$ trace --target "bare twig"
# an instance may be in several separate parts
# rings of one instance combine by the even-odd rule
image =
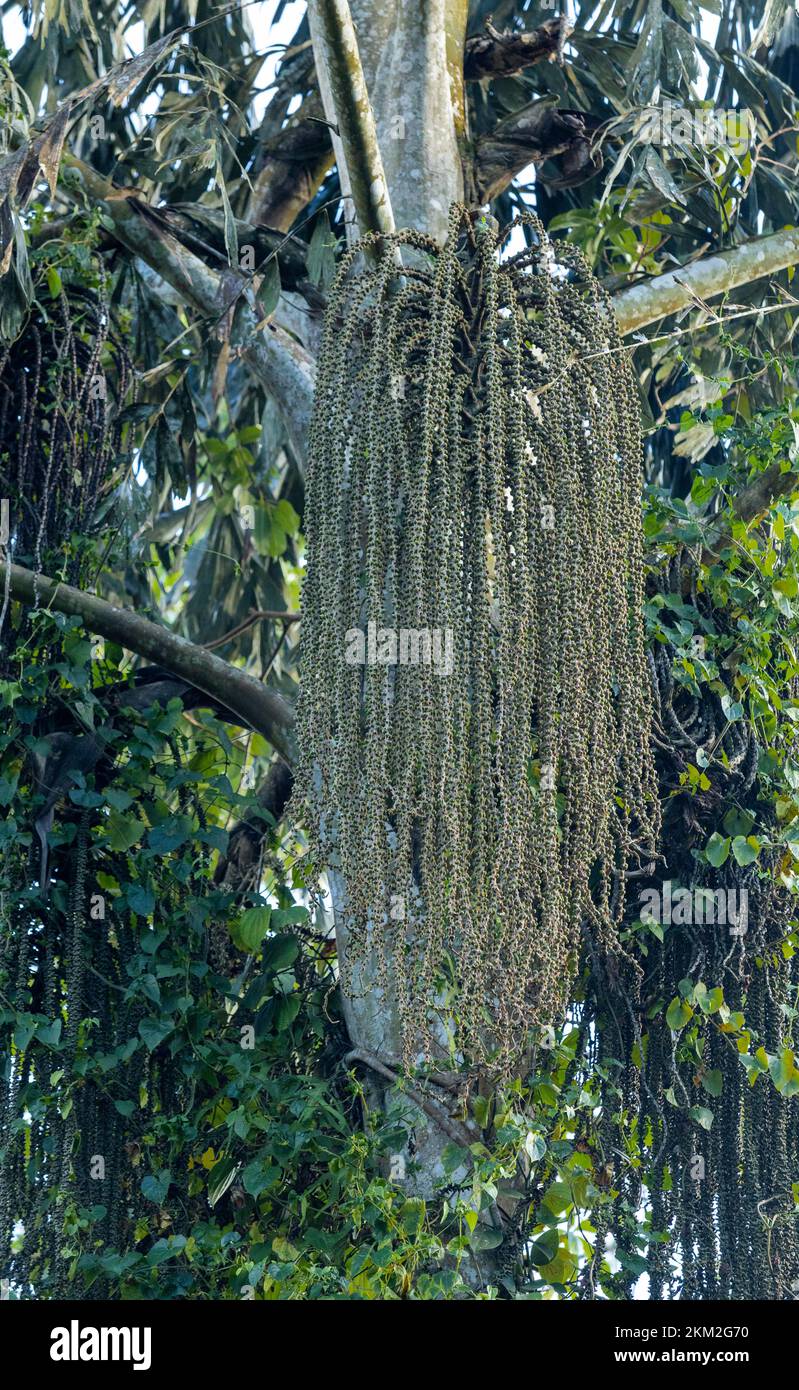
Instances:
[[[235,627],[213,641],[201,644],[204,650],[209,651],[226,644],[258,622],[263,620],[278,621],[287,626],[300,621],[301,613],[276,610],[260,610],[251,613],[248,617]]]

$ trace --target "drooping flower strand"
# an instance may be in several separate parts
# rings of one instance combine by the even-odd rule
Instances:
[[[310,810],[312,853],[320,868],[333,861],[346,888],[347,968],[369,955],[400,1003],[407,1060],[429,1050],[446,1030],[465,1059],[518,1054],[531,1025],[557,1015],[566,999],[583,923],[590,918],[605,946],[614,949],[624,905],[624,875],[631,854],[653,852],[659,826],[650,744],[650,687],[644,651],[640,431],[636,390],[608,300],[574,247],[550,243],[536,218],[522,219],[530,245],[510,258],[495,227],[455,205],[445,247],[413,231],[376,241],[367,267],[357,247],[343,260],[327,314],[311,438],[307,504],[308,568],[304,599],[298,793]]]

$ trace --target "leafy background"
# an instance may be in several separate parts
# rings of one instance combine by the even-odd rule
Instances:
[[[497,1242],[484,1216],[504,1197],[522,1203],[524,1245],[493,1287],[506,1298],[582,1297],[595,1212],[620,1200],[598,1140],[601,1072],[579,1060],[581,987],[569,1020],[535,1049],[529,1076],[502,1095],[471,1098],[482,1140],[446,1150],[440,1195],[430,1203],[413,1196],[395,1161],[404,1147],[400,1104],[384,1113],[348,1057],[327,915],[302,877],[302,827],[268,822],[253,793],[272,766],[272,747],[203,715],[189,723],[175,705],[126,726],[127,753],[108,787],[75,786],[70,803],[97,816],[91,855],[98,885],[136,938],[119,983],[114,1046],[101,1019],[87,1015],[71,1052],[60,1019],[39,1015],[4,983],[0,1003],[11,1055],[31,1070],[4,1145],[67,1118],[76,1090],[98,1085],[124,1121],[127,1167],[112,1193],[88,1203],[66,1183],[39,1187],[32,1158],[27,1173],[41,1223],[57,1222],[71,1291],[125,1298],[448,1298],[473,1296],[474,1269]],[[46,316],[66,285],[103,286],[136,371],[108,531],[93,541],[100,591],[200,643],[217,643],[252,614],[298,610],[303,557],[301,463],[273,400],[237,356],[231,313],[199,315],[118,240],[108,210],[88,192],[80,162],[150,205],[154,237],[164,230],[223,274],[240,269],[242,248],[252,248],[260,312],[313,351],[342,239],[340,196],[301,6],[281,3],[220,9],[206,3],[38,1],[1,6],[10,47],[0,54],[0,219],[7,270],[0,283],[0,331],[13,343],[35,302]],[[492,201],[500,219],[524,202],[580,245],[611,290],[795,222],[798,25],[790,5],[610,0],[575,5],[564,60],[469,84],[472,160],[504,181]],[[653,649],[667,646],[676,681],[693,694],[718,696],[729,724],[744,723],[759,739],[759,814],[712,795],[719,769],[690,762],[680,770],[671,798],[706,805],[696,859],[718,869],[733,861],[794,890],[799,863],[797,636],[799,507],[787,492],[753,528],[735,516],[735,497],[769,468],[795,472],[798,422],[791,273],[737,291],[725,327],[699,303],[635,346],[646,432],[646,530],[653,578],[686,547],[700,557],[700,595],[652,588],[647,615]],[[0,740],[1,841],[7,884],[31,846],[30,730],[37,704],[49,696],[90,705],[103,728],[105,686],[131,672],[123,652],[108,646],[98,663],[74,621],[41,615],[34,640],[10,655],[1,693],[8,715]],[[688,981],[684,994],[655,1001],[693,1069],[710,1028],[730,1038],[750,1083],[790,1097],[799,1089],[792,1008],[777,1045],[751,1031],[714,981]],[[719,151],[685,143],[660,151],[637,138],[636,113],[665,101],[752,110],[757,138]],[[219,649],[287,694],[296,689],[298,625],[265,617],[227,639]],[[645,1210],[629,1210],[627,1245],[610,1252],[600,1271],[604,1296],[621,1296],[646,1268],[653,1227]],[[518,144],[513,124],[538,103],[572,118],[573,144],[551,158]],[[248,882],[217,881],[235,822],[248,817],[266,829]],[[469,31],[542,24],[553,12],[529,4],[472,3]],[[701,1129],[712,1124],[718,1077],[699,1065],[690,1114]],[[47,131],[36,175],[22,197],[17,156],[21,144]],[[45,1262],[30,1275],[36,1297],[64,1292],[63,1278]],[[109,1205],[124,1209],[124,1241],[108,1244]],[[657,931],[641,921],[630,926],[640,950],[657,949]],[[626,1132],[630,1164],[646,1164],[645,1137]],[[53,844],[68,851],[75,825],[65,813]],[[50,573],[67,563],[76,541],[67,529]],[[778,950],[790,959],[797,940],[789,918]],[[722,523],[730,538],[716,557],[707,550]],[[191,43],[164,37],[191,23]]]

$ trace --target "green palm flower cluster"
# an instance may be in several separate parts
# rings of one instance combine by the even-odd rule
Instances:
[[[508,1060],[521,1050],[531,1025],[551,1019],[565,1006],[584,922],[608,950],[616,949],[629,860],[655,850],[659,807],[650,748],[651,693],[644,646],[640,422],[636,387],[608,299],[575,247],[549,241],[539,220],[526,215],[500,234],[493,221],[454,205],[445,246],[411,231],[363,242],[344,257],[328,309],[312,429],[307,505],[308,573],[304,594],[298,790],[310,811],[312,858],[337,869],[347,898],[336,906],[350,942],[344,967],[350,983],[355,962],[374,962],[373,978],[397,997],[407,1062],[451,1044],[465,1061]],[[522,231],[525,249],[509,254],[510,233]]]
[[[70,1211],[53,1214],[57,1187],[88,1209],[102,1202],[96,1234],[112,1246],[125,1226],[126,1127],[106,1084],[86,1077],[87,1036],[109,1054],[117,1042],[118,999],[138,940],[135,930],[91,919],[93,821],[89,810],[76,811],[73,843],[59,852],[61,874],[52,892],[40,882],[40,847],[29,826],[42,802],[46,752],[68,736],[56,726],[64,711],[65,672],[74,669],[75,636],[67,628],[63,642],[35,609],[16,608],[6,588],[0,596],[0,681],[14,696],[6,712],[0,748],[0,765],[15,772],[14,793],[0,853],[0,983],[6,1063],[0,1098],[0,1243],[6,1268],[20,1290],[39,1278],[54,1296],[68,1297],[74,1289],[74,1252],[64,1230]],[[92,547],[123,453],[120,406],[128,387],[129,367],[124,347],[113,333],[107,299],[90,286],[72,283],[53,299],[40,281],[36,303],[14,345],[0,352],[0,492],[10,500],[10,558],[85,587],[96,581],[97,559]],[[61,1060],[58,1078],[73,1065],[80,1079],[60,1109],[53,1100],[56,1046]],[[103,1156],[106,1177],[99,1183],[91,1172],[91,1155]],[[130,1069],[146,1083],[146,1067],[135,1059]]]

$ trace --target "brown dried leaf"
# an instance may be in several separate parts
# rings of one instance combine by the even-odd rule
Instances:
[[[230,357],[230,343],[226,336],[222,344],[217,361],[213,377],[212,388],[212,399],[216,406],[224,393],[227,382],[227,375]]]
[[[55,196],[59,167],[66,133],[72,110],[72,101],[67,101],[60,108],[43,133],[38,142],[38,164],[48,183],[51,195]]]
[[[103,80],[110,99],[115,106],[120,106],[147,74],[150,69],[187,30],[188,26],[181,26],[149,46],[141,53],[116,69]]]

